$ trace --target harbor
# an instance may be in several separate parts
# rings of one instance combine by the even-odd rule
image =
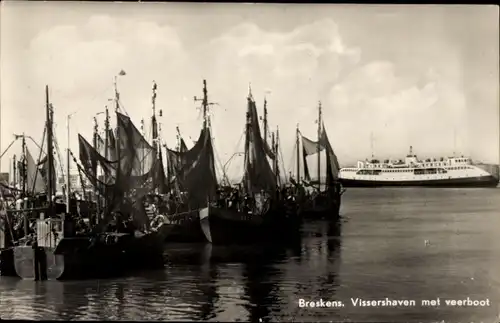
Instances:
[[[347,6],[335,6],[337,11],[273,5],[231,5],[135,4],[97,11],[93,4],[73,4],[84,11],[45,3],[12,2],[2,7],[2,29],[19,31],[19,37],[3,37],[0,134],[0,319],[85,320],[307,321],[489,321],[500,318],[499,245],[494,242],[499,232],[500,139],[497,92],[490,70],[480,64],[493,61],[489,42],[481,43],[477,36],[499,31],[487,9],[387,7],[367,6],[358,12]],[[36,17],[21,29],[18,22],[29,18],[28,12]],[[419,31],[407,26],[415,26],[428,21]]]
[[[497,190],[485,189],[443,189],[437,194],[434,188],[380,189],[373,194],[365,188],[351,188],[343,200],[344,218],[340,228],[329,228],[324,221],[310,223],[305,226],[300,248],[273,251],[255,247],[230,248],[205,244],[171,244],[164,252],[172,260],[166,264],[165,269],[140,272],[121,278],[67,282],[57,281],[35,282],[0,276],[0,317],[9,319],[98,320],[105,317],[111,320],[174,320],[215,321],[238,320],[271,322],[295,320],[341,321],[347,318],[356,321],[388,321],[392,318],[412,317],[415,322],[433,321],[436,317],[453,322],[465,319],[487,321],[498,314],[500,277],[497,269],[500,264],[497,258],[491,256],[500,252],[495,242],[498,204]],[[434,296],[444,298],[470,297],[476,299],[488,298],[493,306],[456,308],[440,307],[431,309],[420,306],[381,308],[353,307],[349,298],[378,299],[385,298],[415,300],[428,299]],[[344,301],[344,308],[298,308],[299,298],[312,300]],[[442,200],[450,201],[445,209],[442,205]],[[484,204],[485,198],[492,203]]]
[[[91,192],[78,198],[72,192],[70,173],[66,173],[66,185],[62,187],[65,203],[56,200],[54,146],[58,147],[53,135],[54,108],[49,99],[49,87],[45,87],[46,105],[46,125],[43,136],[46,140],[47,153],[35,163],[26,147],[26,135],[22,135],[22,161],[17,164],[19,183],[15,181],[2,183],[2,266],[4,275],[12,275],[12,267],[19,278],[36,280],[101,278],[135,269],[163,266],[163,243],[168,242],[208,242],[212,244],[228,246],[246,244],[294,245],[300,238],[300,227],[304,220],[327,217],[329,221],[338,222],[343,190],[338,178],[339,165],[321,119],[321,106],[319,111],[317,144],[306,138],[308,145],[315,145],[319,166],[322,150],[327,158],[326,181],[317,180],[316,187],[309,183],[302,185],[299,165],[295,181],[280,177],[279,154],[279,137],[272,135],[272,149],[268,144],[266,103],[264,106],[264,134],[261,134],[256,103],[249,87],[245,131],[245,165],[242,183],[235,185],[221,185],[217,178],[209,109],[207,82],[203,79],[203,96],[200,100],[203,119],[199,138],[191,149],[183,148],[181,137],[176,150],[169,149],[161,140],[156,112],[157,83],[153,82],[152,92],[151,143],[149,143],[130,118],[122,113],[115,76],[115,99],[116,127],[111,129],[108,106],[104,112],[104,141],[100,137],[98,122],[94,127],[94,146],[79,134],[79,161],[68,146],[67,150],[66,169],[70,169],[71,161],[77,165],[80,177],[91,182]],[[167,156],[167,168],[163,167],[162,149]],[[311,178],[305,165],[305,179]],[[122,69],[117,75],[123,76],[127,73]],[[16,135],[9,148],[19,139]],[[322,169],[318,166],[318,180]],[[302,157],[297,152],[297,162]]]

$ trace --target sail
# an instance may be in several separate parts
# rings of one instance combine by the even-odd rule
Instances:
[[[201,131],[200,136],[194,147],[190,150],[183,153],[179,153],[182,159],[182,165],[177,174],[177,184],[180,190],[188,192],[189,205],[193,208],[207,207],[207,201],[214,200],[216,195],[217,181],[215,169],[215,161],[211,135],[210,129],[206,128]]]
[[[327,172],[327,181],[330,177],[334,180],[338,180],[338,174],[340,169],[337,157],[334,152],[327,135],[324,125],[323,124],[320,140],[315,142],[301,135],[302,139],[303,149],[303,161],[304,169],[305,177],[304,175],[305,180],[309,181],[311,179],[310,176],[307,162],[306,157],[318,153],[318,143],[320,147],[320,151],[326,150],[327,166],[326,170]]]
[[[331,174],[327,174],[327,179],[329,176],[333,178],[333,180],[337,180],[340,169],[340,168],[337,157],[331,145],[326,132],[324,125],[323,125],[322,129],[321,144],[326,148],[327,154],[327,171],[331,172]]]
[[[48,183],[49,165],[48,157],[46,155],[43,159],[38,162],[37,167],[44,181],[45,185]],[[56,173],[55,166],[56,165],[52,164],[52,177],[53,189],[55,193],[56,179]]]
[[[27,184],[26,188],[28,192],[39,193],[46,192],[46,181],[42,173],[35,162],[28,149],[26,147],[25,159],[26,157],[26,176]],[[44,163],[41,165],[48,164],[49,163]]]
[[[178,175],[186,165],[192,164],[196,160],[200,154],[204,149],[205,143],[203,139],[206,134],[202,131],[200,134],[200,136],[193,147],[188,150],[186,145],[183,139],[181,137],[180,151],[173,150],[166,147],[168,164],[167,166],[169,177],[169,181],[172,185],[176,186],[176,179]]]
[[[265,152],[268,157],[273,160],[276,158],[276,157],[273,151],[267,142],[263,141],[264,147]]]
[[[117,112],[118,133],[119,133],[118,143],[120,155],[120,169],[122,173],[135,177],[142,177],[149,174],[153,170],[156,159],[155,149],[147,142],[140,132],[135,126],[129,117]]]
[[[305,147],[303,145],[303,152],[302,157],[303,155],[302,162],[302,163],[304,167],[304,178],[306,181],[310,181],[311,179],[309,171],[309,168],[307,163],[307,159],[308,153]],[[298,176],[299,178],[299,175]]]
[[[120,155],[120,161],[112,161],[103,157],[102,153],[93,147],[83,136],[79,135],[80,155],[80,159],[86,173],[96,176],[96,169],[98,165],[110,179],[116,179],[116,173],[118,165],[120,166],[120,174],[125,178],[129,177],[138,183],[120,183],[128,188],[137,188],[147,180],[157,169],[158,159],[154,149],[143,137],[128,117],[118,113],[118,124]],[[115,149],[116,140],[113,135],[110,147]]]
[[[307,156],[312,155],[318,153],[318,141],[313,141],[301,135],[302,139],[303,149],[304,154]],[[320,145],[319,151],[323,151],[325,148],[325,147],[322,142]]]
[[[154,181],[153,186],[158,189],[160,194],[164,194],[168,193],[169,189],[169,184],[167,176],[165,174],[165,168],[163,162],[161,147],[159,149],[159,155],[156,169],[155,170]]]
[[[103,156],[105,156],[107,147],[105,146],[105,142],[101,135],[97,134],[96,135],[96,148],[97,152]]]
[[[254,101],[249,96],[248,101],[248,121],[246,137],[245,158],[245,166],[244,185],[247,192],[255,193],[259,193],[263,190],[268,192],[275,191],[277,183],[276,181],[276,177],[266,157],[266,152],[264,143],[260,131],[256,106]]]
[[[168,184],[162,160],[161,151],[157,151],[153,146],[149,144],[130,119],[130,118],[117,112],[118,122],[118,141],[120,161],[120,173],[129,178],[128,187],[131,189],[140,190],[142,196],[150,191],[158,189],[162,193],[168,192]],[[138,198],[138,191],[136,191],[136,197]]]
[[[81,163],[82,163],[84,172],[87,176],[91,182],[94,187],[96,187],[102,194],[104,189],[103,184],[111,185],[115,183],[116,175],[116,171],[117,163],[105,159],[84,137],[79,134],[78,136],[79,142],[79,155]],[[106,183],[99,181],[97,171],[97,166],[98,164],[107,179]]]
[[[108,132],[108,138],[107,147],[106,144],[105,139],[103,139],[101,135],[97,134],[97,151],[100,155],[105,157],[110,161],[115,161],[116,159],[116,149],[115,138],[113,130],[109,129],[108,128],[107,134]]]
[[[181,138],[179,153],[180,151],[181,153],[184,152],[188,151],[187,145],[186,144],[183,138]]]
[[[132,213],[134,220],[139,221],[141,225],[148,226],[147,216],[141,204],[145,194],[156,188],[165,189],[166,182],[162,163],[154,148],[149,144],[128,117],[117,112],[117,124],[116,137],[113,136],[111,142],[116,144],[116,161],[110,161],[105,158],[79,134],[80,158],[84,172],[97,190],[107,199],[107,213],[120,210],[123,212]],[[100,166],[108,177],[107,183],[97,180],[96,165]]]
[[[111,129],[108,129],[108,159],[111,161],[115,161],[117,160],[116,151],[116,139],[114,133],[115,132]]]

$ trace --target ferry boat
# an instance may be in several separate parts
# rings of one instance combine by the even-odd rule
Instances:
[[[413,148],[410,145],[410,151],[404,160],[385,160],[382,162],[376,159],[369,161],[358,161],[357,167],[341,168],[339,175],[341,182],[344,187],[356,187],[413,186],[444,187],[495,187],[499,184],[499,179],[481,168],[474,165],[470,159],[465,157],[431,158],[424,160],[419,160],[413,152]]]

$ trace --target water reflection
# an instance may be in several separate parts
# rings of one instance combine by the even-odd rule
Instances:
[[[182,266],[188,266],[197,274],[195,274],[200,283],[196,285],[196,290],[192,289],[184,292],[178,291],[174,294],[178,296],[182,296],[190,298],[183,301],[185,303],[195,303],[199,304],[199,308],[198,315],[192,320],[202,320],[204,321],[212,319],[216,316],[215,311],[215,305],[218,301],[219,297],[217,289],[219,276],[217,267],[215,263],[211,261],[213,250],[213,245],[208,244],[168,244],[165,249],[165,253],[167,257],[170,268],[182,270]],[[181,288],[184,286],[177,286]]]
[[[299,299],[312,300],[317,300],[321,298],[325,300],[337,300],[336,293],[337,289],[340,285],[339,273],[341,264],[342,230],[342,222],[316,222],[304,224],[304,238],[302,243],[300,255],[294,259],[293,266],[289,263],[283,269],[285,273],[283,292],[281,298],[282,311],[274,316],[275,320],[287,320],[306,317],[316,320],[321,316],[331,321],[334,317],[338,317],[338,313],[330,313],[325,316],[326,309],[305,309],[298,306]]]
[[[283,272],[274,264],[282,263],[287,257],[287,251],[291,250],[294,253],[299,253],[299,246],[292,246],[289,250],[282,248],[266,248],[260,251],[255,257],[244,262],[243,271],[243,276],[245,277],[244,292],[248,301],[245,307],[248,312],[248,316],[246,320],[252,322],[259,322],[260,319],[265,322],[269,321],[272,311],[272,306],[279,302],[279,297],[280,283],[283,278]]]
[[[282,308],[288,298],[283,295],[329,293],[336,280],[337,270],[329,264],[337,262],[340,242],[340,226],[319,223],[306,226],[306,238],[293,246],[283,247],[221,247],[208,244],[168,244],[165,249],[165,255],[168,260],[164,270],[142,272],[129,277],[115,279],[66,282],[51,281],[39,282],[16,280],[2,286],[0,305],[2,316],[8,318],[64,320],[70,319],[89,320],[107,319],[112,320],[134,320],[147,318],[153,320],[233,320],[238,317],[250,321],[268,321],[276,317],[286,316],[287,310]],[[315,268],[316,281],[303,281],[303,266]],[[291,259],[295,262],[299,260],[296,267],[287,265]],[[298,286],[291,290],[290,281]],[[317,286],[320,290],[312,290],[311,286]]]
[[[70,283],[67,284],[55,281],[34,282],[30,281],[16,280],[12,285],[13,289],[1,292],[11,296],[8,298],[10,302],[2,304],[6,308],[14,309],[12,313],[6,315],[15,319],[28,317],[32,319],[55,320],[64,320],[76,313],[84,311],[89,305],[89,300],[87,297],[88,292],[85,285]]]
[[[499,312],[500,296],[498,289],[499,246],[496,242],[500,225],[498,214],[500,203],[496,190],[467,191],[467,200],[453,191],[444,190],[426,194],[382,190],[360,191],[350,190],[341,223],[316,222],[304,224],[303,238],[298,246],[286,248],[252,248],[214,247],[208,244],[191,245],[183,244],[166,246],[165,253],[169,261],[163,270],[139,273],[133,276],[117,279],[75,282],[39,282],[21,281],[5,277],[0,278],[0,315],[1,319],[118,320],[260,321],[383,321],[428,322],[433,320],[494,322]],[[349,302],[351,297],[369,299],[389,297],[397,299],[465,298],[490,299],[492,306],[476,308],[454,308],[443,306],[434,308],[412,307],[395,308],[355,307]],[[342,308],[298,308],[299,298],[310,299],[339,300],[347,304]],[[429,245],[423,243],[427,238]]]

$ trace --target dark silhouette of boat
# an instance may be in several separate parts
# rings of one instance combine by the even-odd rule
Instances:
[[[3,153],[4,155],[17,140],[22,139],[22,154],[18,161],[15,155],[13,157],[13,169],[12,180],[9,184],[6,180],[0,181],[0,275],[5,276],[17,276],[14,264],[14,247],[25,241],[29,237],[31,232],[30,224],[31,218],[31,209],[38,206],[38,202],[42,200],[46,200],[46,173],[48,165],[46,157],[36,164],[26,144],[26,139],[29,138],[37,145],[33,138],[24,134],[21,135],[14,135],[14,139]]]
[[[283,204],[287,203],[287,199],[278,199],[277,192],[277,175],[271,168],[267,159],[268,150],[261,136],[258,116],[255,103],[250,92],[247,101],[247,115],[245,137],[245,169],[242,184],[242,193],[245,199],[237,201],[230,207],[221,206],[211,202],[204,208],[200,210],[200,221],[202,229],[208,241],[214,244],[221,244],[225,245],[238,244],[283,243],[296,239],[300,236],[300,221],[295,212],[284,212]]]
[[[345,192],[339,180],[339,163],[328,138],[322,119],[321,102],[318,109],[319,113],[318,118],[318,138],[316,142],[309,139],[302,135],[298,127],[296,133],[296,179],[291,178],[291,182],[296,188],[296,195],[299,205],[301,216],[305,219],[310,219],[314,220],[325,219],[335,221],[339,218],[339,214],[341,205],[341,196]],[[312,180],[310,175],[306,157],[315,154],[317,155],[317,176],[316,180]],[[326,177],[324,183],[320,180],[323,178],[321,164],[321,153],[324,149],[326,157]],[[301,163],[303,166],[304,177],[301,176]]]
[[[9,216],[7,210],[6,203],[4,199],[4,195],[2,191],[2,187],[0,187],[0,276],[15,276],[13,244],[14,237],[11,228],[12,228],[9,222]]]
[[[46,99],[47,123],[46,121],[48,171],[47,200],[44,206],[31,211],[36,212],[36,238],[31,245],[21,245],[14,247],[14,260],[16,273],[23,279],[79,279],[104,277],[120,274],[130,270],[163,266],[163,243],[168,232],[164,226],[151,228],[144,207],[144,194],[142,188],[149,186],[153,188],[158,184],[157,177],[161,164],[153,153],[156,149],[151,147],[140,134],[129,118],[119,113],[118,93],[116,99],[117,130],[116,135],[116,160],[112,161],[102,156],[80,136],[80,160],[84,166],[76,165],[91,181],[96,192],[97,202],[104,205],[102,212],[93,214],[90,229],[85,232],[77,232],[76,227],[77,222],[76,215],[69,213],[56,214],[52,197],[54,193],[55,185],[52,144],[53,136],[53,109],[49,102],[47,86]],[[152,156],[146,163],[142,160],[138,161],[138,151],[149,150]],[[104,181],[99,180],[97,174],[97,165],[101,166],[105,174]],[[119,224],[129,218],[135,222],[131,227],[125,228]],[[108,231],[114,216],[116,230]]]
[[[200,211],[200,221],[202,229],[208,241],[214,244],[228,245],[235,244],[252,244],[273,243],[278,244],[287,243],[300,238],[300,227],[301,223],[299,218],[293,215],[288,215],[270,210],[261,215],[257,213],[245,213],[240,211],[210,206]]]
[[[24,279],[44,280],[81,279],[110,277],[123,274],[133,270],[148,268],[157,268],[163,266],[162,246],[165,235],[161,231],[147,234],[141,237],[137,237],[132,234],[120,233],[105,233],[94,236],[78,237],[67,237],[59,241],[55,247],[40,246],[36,244],[31,246],[21,246],[14,248],[15,268],[18,275]],[[39,264],[34,268],[33,263]]]

